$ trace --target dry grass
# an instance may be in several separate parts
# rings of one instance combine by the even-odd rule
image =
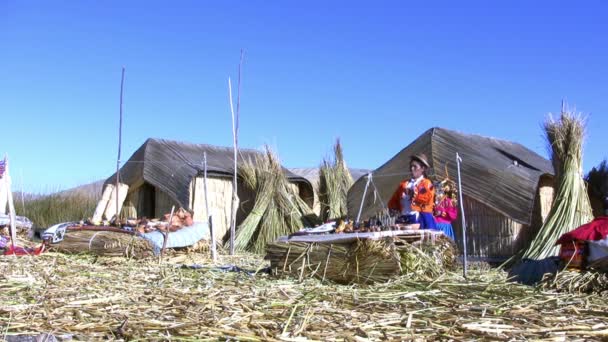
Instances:
[[[551,292],[506,282],[504,273],[497,271],[471,272],[467,280],[454,273],[445,273],[431,281],[404,276],[370,286],[343,286],[308,278],[300,282],[291,278],[276,278],[263,274],[226,273],[209,267],[210,260],[198,254],[183,254],[163,259],[162,264],[155,259],[139,262],[131,259],[78,256],[50,253],[37,257],[0,257],[0,313],[1,339],[13,335],[36,335],[50,333],[59,336],[71,335],[75,340],[198,340],[207,339],[261,341],[306,339],[329,341],[436,339],[473,340],[481,339],[504,340],[550,339],[573,340],[608,338],[606,297]],[[233,263],[248,268],[255,269],[265,265],[258,257],[244,255],[236,257],[220,256],[221,264]],[[200,269],[187,269],[179,265],[194,263],[207,265]]]

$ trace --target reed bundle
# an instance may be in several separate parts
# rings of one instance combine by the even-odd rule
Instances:
[[[319,170],[319,197],[321,204],[321,216],[324,221],[345,217],[347,214],[347,193],[353,183],[352,177],[344,159],[342,148],[339,139],[334,146],[334,155],[332,160],[324,159]]]
[[[119,256],[138,259],[154,256],[153,248],[150,242],[137,236],[123,233],[107,231],[70,231],[65,235],[64,240],[57,244],[52,246],[51,250],[71,254],[87,253],[100,256]]]
[[[268,245],[266,259],[270,260],[271,267],[276,274],[291,274],[301,279],[315,277],[323,280],[327,279],[341,284],[360,283],[371,283],[381,281],[386,281],[400,273],[399,256],[395,250],[394,245],[384,240],[361,240],[354,243],[344,244],[331,244],[298,242],[282,243],[275,242]]]
[[[400,274],[407,274],[412,277],[422,277],[426,279],[436,277],[455,267],[456,255],[456,249],[453,242],[447,237],[441,236],[433,240],[418,240],[412,243],[398,237],[379,240],[364,239],[351,243],[336,243],[276,242],[268,245],[266,259],[270,260],[271,268],[277,273],[290,274],[299,278],[312,277],[331,280],[341,284],[385,282]]]
[[[304,225],[313,226],[318,223],[313,212],[291,187],[284,174],[278,158],[270,149],[266,148],[264,155],[257,155],[254,160],[247,161],[238,171],[245,185],[256,194],[254,206],[251,212],[239,226],[235,237],[235,248],[240,251],[248,250],[258,253],[263,253],[267,243],[271,242],[280,236],[287,235],[301,229]]]
[[[456,267],[457,248],[452,240],[442,235],[430,240],[426,240],[409,243],[399,243],[397,239],[397,249],[400,256],[402,271],[403,274],[408,274],[427,279],[434,279],[448,271],[453,271]]]
[[[590,203],[582,173],[582,147],[585,131],[583,119],[578,115],[572,114],[563,109],[559,121],[549,117],[544,125],[547,140],[552,152],[551,157],[557,180],[557,188],[554,202],[545,222],[527,249],[520,254],[520,258],[540,260],[558,254],[559,246],[555,246],[556,240],[563,234],[593,219]]]

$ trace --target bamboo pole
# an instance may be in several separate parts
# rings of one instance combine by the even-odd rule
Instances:
[[[14,205],[12,192],[11,187],[11,180],[9,170],[9,165],[8,158],[5,154],[5,172],[4,176],[6,184],[7,190],[8,201],[9,211],[10,227],[11,237],[11,243],[13,251],[15,250],[16,236],[16,215]]]
[[[357,216],[355,223],[355,225],[357,225],[358,226],[360,219],[364,203],[367,191],[369,187],[372,178],[372,174],[370,171],[367,176],[367,181],[362,198]]]
[[[462,160],[457,152],[456,157],[458,177],[458,186],[459,200],[461,215],[462,228],[463,244],[463,277],[466,278],[467,276],[467,256],[466,233],[466,223],[464,210],[463,206],[462,191],[461,179],[460,164]]]
[[[125,68],[123,65],[121,76],[120,96],[119,111],[119,118],[118,141],[118,150],[116,166],[116,188],[117,192],[116,201],[116,222],[120,221],[119,220],[119,195],[118,197],[120,174],[119,175],[120,168],[121,148],[122,132],[122,128],[123,106],[123,94],[124,84]],[[106,219],[111,219],[110,217]]]
[[[172,207],[168,221],[168,224],[164,233],[161,228],[161,230],[160,230],[164,237],[161,251],[159,260],[161,260],[166,248],[166,246],[168,242],[169,234],[172,221],[172,216],[173,218],[175,206],[172,206]]]
[[[234,167],[233,182],[232,187],[233,189],[231,205],[230,230],[230,255],[234,255],[234,245],[236,218],[236,214],[238,198],[237,191],[237,142],[237,134],[235,120],[235,115],[233,106],[231,84],[230,76],[228,79],[229,94],[230,106],[232,118],[233,145],[234,152],[233,156],[234,160]]]
[[[207,182],[207,160],[206,151],[204,151],[203,160],[203,164],[204,176],[203,180],[204,192],[205,205],[206,209],[206,213],[208,220],[208,224],[210,232],[211,247],[212,259],[215,262],[217,259],[216,247],[216,243],[213,229],[212,216],[209,211],[208,199]]]
[[[237,183],[237,175],[238,171],[237,166],[238,138],[238,129],[240,105],[241,70],[243,59],[243,50],[241,50],[238,74],[237,97],[237,106],[236,117],[233,106],[232,91],[230,76],[228,79],[229,93],[230,106],[232,118],[233,144],[234,150],[234,165],[233,190],[231,208],[230,233],[230,255],[234,255],[234,242],[236,226],[236,216],[239,200],[237,192],[238,188]]]

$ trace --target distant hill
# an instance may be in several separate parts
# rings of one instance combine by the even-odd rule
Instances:
[[[82,185],[72,188],[65,190],[59,192],[59,194],[64,195],[79,195],[84,196],[89,198],[93,198],[97,199],[101,197],[103,185],[105,180],[100,180],[94,182]]]

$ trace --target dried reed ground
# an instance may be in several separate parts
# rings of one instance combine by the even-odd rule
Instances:
[[[473,271],[467,281],[456,274],[447,274],[433,281],[415,281],[403,276],[390,282],[371,286],[344,286],[307,279],[300,283],[288,278],[279,279],[263,274],[249,276],[243,273],[226,273],[216,270],[179,268],[179,264],[209,264],[209,260],[197,254],[171,256],[160,263],[156,259],[144,262],[119,258],[77,256],[50,253],[37,257],[0,257],[0,339],[13,335],[51,333],[57,337],[72,334],[75,340],[137,339],[142,340],[199,340],[203,339],[272,340],[336,340],[355,341],[374,340],[437,339],[473,340],[483,338],[502,340],[545,339],[570,340],[599,339],[608,337],[608,309],[605,296],[545,292],[529,287],[505,282],[505,275],[496,271]],[[222,256],[222,264],[234,263],[246,268],[255,268],[266,265],[258,257],[248,256],[233,258]]]

